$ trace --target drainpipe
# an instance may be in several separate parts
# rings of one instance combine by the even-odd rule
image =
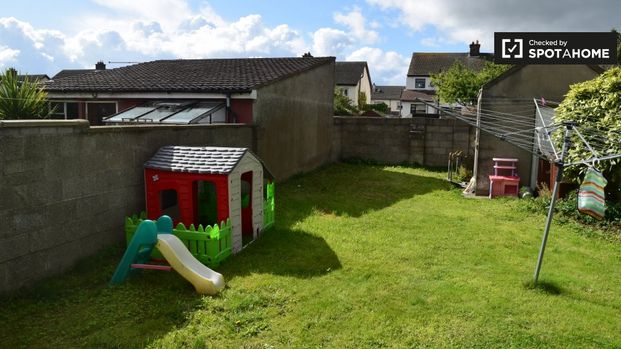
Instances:
[[[227,123],[230,123],[231,105],[231,95],[232,94],[228,93],[226,95],[226,100],[225,115],[225,119]]]

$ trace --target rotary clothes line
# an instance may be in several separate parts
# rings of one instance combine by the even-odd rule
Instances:
[[[572,121],[556,121],[554,105],[558,106],[557,102],[547,101],[543,98],[521,100],[519,104],[515,101],[491,100],[485,101],[485,105],[505,107],[510,106],[516,108],[510,112],[502,112],[481,108],[481,99],[478,100],[476,109],[463,106],[459,112],[453,108],[443,107],[424,101],[420,101],[437,110],[442,117],[454,118],[475,127],[477,134],[475,141],[475,149],[478,149],[479,139],[479,131],[485,132],[548,161],[552,162],[557,169],[552,195],[533,278],[536,285],[539,277],[560,186],[563,179],[563,172],[568,167],[585,165],[593,169],[599,164],[605,161],[614,161],[621,158],[621,153],[615,152],[612,145],[621,143],[621,134],[604,127],[588,127]],[[602,207],[596,207],[592,200],[600,200],[603,205],[603,189],[606,180],[602,177],[590,185],[590,195],[583,195],[584,211],[603,212]],[[569,150],[581,150],[579,157],[573,156],[572,162],[566,162]],[[476,187],[476,177],[472,178],[467,189]],[[532,112],[532,102],[535,107],[535,116]],[[586,179],[593,178],[593,174]]]

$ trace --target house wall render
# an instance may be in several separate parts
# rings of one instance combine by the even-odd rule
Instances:
[[[257,153],[278,180],[287,178],[297,173],[309,171],[330,162],[331,152],[333,117],[334,63],[330,63],[319,67],[291,78],[280,81],[258,89],[257,98],[253,107],[253,112],[257,126]]]

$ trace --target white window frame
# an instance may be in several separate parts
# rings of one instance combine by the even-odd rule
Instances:
[[[81,101],[73,100],[51,100],[50,99],[48,107],[50,111],[51,109],[51,103],[63,103],[63,108],[64,120],[68,120],[67,117],[67,103],[76,103],[78,104],[78,108]],[[78,113],[79,115],[79,110]]]
[[[412,102],[410,106],[410,114],[412,115],[423,114],[427,114],[427,107],[424,103],[420,102]],[[424,109],[422,113],[415,112],[417,111],[417,107],[421,107],[421,105]]]
[[[424,78],[414,78],[414,85],[415,89],[425,89],[426,87],[426,79]],[[423,86],[421,87],[418,86],[418,84],[422,79]]]

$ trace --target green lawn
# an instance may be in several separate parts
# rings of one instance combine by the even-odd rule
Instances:
[[[108,281],[123,251],[121,246],[104,251],[66,275],[44,282],[25,294],[0,300],[0,348],[94,347],[215,348],[344,348],[477,347],[481,348],[570,347],[621,347],[621,244],[585,235],[576,224],[553,225],[541,276],[545,289],[529,289],[524,285],[532,276],[544,221],[543,215],[528,213],[517,200],[465,200],[442,179],[443,174],[420,169],[339,164],[285,182],[277,187],[277,226],[219,269],[229,285],[218,297],[197,296],[190,285],[174,273],[147,271],[122,286],[108,288]]]

